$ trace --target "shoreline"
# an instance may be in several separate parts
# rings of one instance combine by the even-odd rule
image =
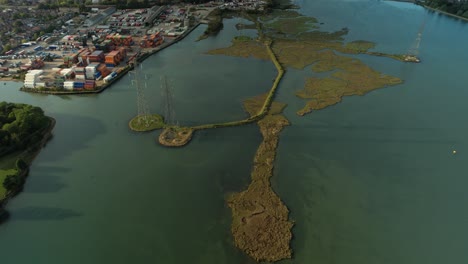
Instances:
[[[1,76],[0,81],[7,82],[24,82],[20,80],[12,77],[2,77]]]
[[[415,3],[416,3],[416,0],[385,0],[385,1],[400,2]]]
[[[36,149],[31,156],[31,158],[28,163],[28,167],[20,172],[17,176],[23,178],[23,185],[16,189],[12,191],[7,193],[3,199],[0,199],[0,224],[7,220],[9,215],[5,208],[9,200],[18,194],[22,191],[27,178],[29,174],[31,164],[37,156],[46,145],[47,143],[53,136],[52,132],[56,124],[56,120],[52,117],[48,117],[50,121],[50,123],[48,127],[44,129],[44,133],[42,139],[38,142],[23,151],[22,154],[26,152],[31,150]]]
[[[433,8],[423,4],[417,4],[429,10],[440,13],[444,15],[459,19],[460,20],[462,20],[468,22],[468,18],[462,17],[448,12]]]
[[[423,3],[421,3],[417,0],[386,0],[384,1],[401,2],[412,3],[423,7],[429,10],[443,14],[451,17],[466,21],[468,22],[468,18],[460,16],[444,11],[428,6]]]

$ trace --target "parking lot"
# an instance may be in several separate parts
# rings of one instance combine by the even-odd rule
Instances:
[[[54,61],[54,60],[63,58],[60,49],[52,50],[47,50],[48,44],[46,43],[40,43],[35,45],[31,45],[30,47],[25,47],[16,49],[12,54],[0,56],[0,65],[3,71],[0,71],[4,76],[8,76],[8,74],[16,73],[20,70],[22,66],[29,65],[37,59],[41,59],[43,61],[48,63],[44,65],[48,65],[52,67],[57,67],[61,64],[61,60]],[[44,50],[43,45],[47,47]],[[7,72],[4,70],[8,68]]]

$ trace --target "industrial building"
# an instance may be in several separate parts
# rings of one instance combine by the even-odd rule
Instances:
[[[144,21],[145,26],[150,26],[155,20],[165,9],[165,7],[163,6],[153,6],[148,13],[148,14],[145,20]]]
[[[115,12],[116,12],[116,8],[114,7],[109,7],[101,12],[85,20],[84,24],[82,25],[85,27],[91,27],[101,22],[105,19],[111,15]]]

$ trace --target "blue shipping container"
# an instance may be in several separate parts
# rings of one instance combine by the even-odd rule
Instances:
[[[108,68],[112,68],[116,66],[114,64],[110,64],[106,63],[106,67]]]
[[[74,88],[83,88],[84,87],[84,83],[82,82],[74,82]]]

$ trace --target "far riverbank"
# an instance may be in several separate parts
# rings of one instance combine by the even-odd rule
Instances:
[[[417,1],[413,0],[385,0],[387,1],[402,2],[414,3]]]
[[[468,21],[468,18],[467,18],[450,13],[437,9],[430,7],[426,5],[421,4],[421,6],[422,6],[430,10],[441,13],[442,14],[456,18],[464,21]]]

